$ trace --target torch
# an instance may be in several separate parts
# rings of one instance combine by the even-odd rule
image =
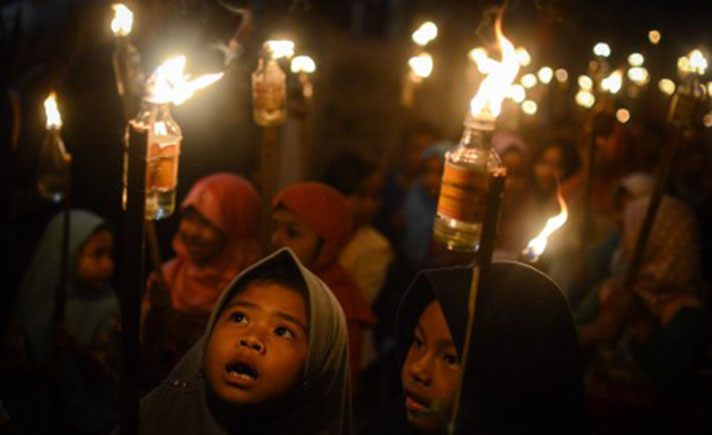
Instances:
[[[309,172],[310,150],[309,124],[310,124],[311,105],[313,94],[313,85],[310,77],[316,70],[316,65],[313,59],[308,56],[301,55],[293,58],[290,65],[290,70],[298,76],[301,89],[301,99],[304,104],[298,105],[304,109],[299,112],[301,116],[299,125],[301,170],[303,179],[307,179]]]
[[[192,80],[183,73],[186,61],[185,56],[178,56],[167,61],[157,68],[146,84],[147,93],[142,108],[136,117],[130,121],[126,132],[129,156],[128,170],[126,175],[127,187],[125,222],[124,281],[122,311],[121,411],[120,428],[122,434],[138,434],[138,363],[140,303],[144,288],[143,274],[144,254],[144,222],[148,219],[152,220],[164,218],[172,214],[175,207],[175,191],[177,182],[178,162],[182,137],[180,128],[170,115],[170,104],[180,104],[188,99],[197,90],[213,83],[222,77],[222,73],[204,75]]]
[[[438,36],[438,28],[432,21],[427,21],[420,26],[412,35],[412,40],[418,47],[417,53],[408,60],[409,71],[406,75],[402,90],[401,99],[401,104],[407,108],[411,107],[414,101],[414,97],[415,89],[431,74],[433,67],[433,61],[431,55],[423,49]]]
[[[63,202],[63,213],[64,217],[61,244],[60,276],[55,291],[55,301],[53,315],[53,324],[58,325],[63,322],[64,317],[69,261],[69,240],[71,201],[70,195],[71,191],[71,155],[67,152],[61,136],[61,130],[62,122],[60,113],[58,109],[55,92],[51,92],[44,102],[46,117],[46,135],[41,150],[39,161],[39,174],[37,188],[42,197],[54,202]]]
[[[674,128],[674,139],[667,142],[662,156],[661,167],[656,176],[653,192],[631,256],[622,286],[623,290],[622,296],[618,302],[611,305],[609,311],[604,311],[597,321],[581,330],[579,335],[581,343],[609,339],[617,334],[628,310],[635,297],[633,290],[643,261],[649,237],[652,231],[655,219],[677,150],[681,145],[683,130],[702,118],[702,101],[706,94],[704,86],[699,82],[707,67],[707,62],[699,50],[693,50],[688,56],[680,59],[678,65],[684,82],[676,89],[671,102],[668,114],[668,121]]]
[[[495,30],[502,54],[502,62],[493,61],[490,72],[482,82],[477,93],[470,103],[470,109],[465,120],[465,129],[459,145],[446,153],[445,167],[434,225],[433,240],[451,251],[477,252],[477,263],[473,268],[468,304],[468,319],[462,358],[462,370],[449,427],[449,433],[462,429],[463,415],[460,411],[465,405],[470,406],[478,398],[463,395],[463,385],[470,385],[474,374],[467,364],[475,353],[473,338],[478,291],[485,283],[495,242],[497,224],[506,175],[506,170],[491,146],[490,138],[495,128],[495,121],[501,110],[502,101],[519,70],[519,62],[513,45],[501,32],[501,17],[495,22]]]
[[[557,198],[560,209],[558,214],[548,219],[545,226],[539,234],[528,242],[527,247],[520,253],[520,260],[533,265],[538,262],[547,247],[548,241],[548,237],[564,225],[568,218],[568,209],[561,193],[560,186],[557,186]]]
[[[271,40],[264,43],[257,68],[252,75],[253,117],[256,124],[262,127],[262,144],[260,166],[262,195],[266,199],[263,203],[262,218],[264,222],[268,222],[271,212],[269,199],[276,194],[276,179],[278,168],[278,146],[279,126],[286,121],[286,75],[278,63],[278,59],[291,58],[294,53],[294,42],[287,40]],[[262,243],[265,248],[269,245],[270,234],[268,225],[263,225]]]

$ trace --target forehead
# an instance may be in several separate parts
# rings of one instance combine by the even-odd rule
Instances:
[[[428,304],[421,314],[418,323],[428,337],[435,340],[452,340],[452,337],[441,307],[437,301],[433,301]]]
[[[306,324],[308,319],[307,312],[306,298],[297,290],[278,283],[270,282],[254,281],[246,284],[244,289],[235,294],[227,303],[226,308],[233,304],[248,304],[263,311],[276,314],[277,312],[297,318]]]
[[[276,209],[272,214],[272,219],[278,223],[293,224],[303,224],[303,222],[297,214],[290,210],[285,208],[283,206]]]
[[[110,230],[103,228],[105,229],[100,229],[95,232],[87,238],[83,246],[83,249],[92,249],[109,245],[113,244],[113,235]]]

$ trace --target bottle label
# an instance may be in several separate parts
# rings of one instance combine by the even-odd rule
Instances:
[[[161,146],[157,143],[152,143],[149,149],[147,168],[146,187],[149,192],[153,190],[169,190],[174,189],[177,183],[177,178],[179,158],[179,143]]]
[[[482,222],[486,205],[486,196],[489,176],[488,172],[469,169],[459,168],[447,162],[444,172],[438,204],[438,213],[453,219],[468,222]]]

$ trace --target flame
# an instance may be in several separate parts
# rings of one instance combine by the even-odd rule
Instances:
[[[593,87],[593,81],[589,76],[585,75],[581,75],[578,79],[578,83],[581,89],[583,90],[590,91]]]
[[[628,61],[631,66],[642,66],[644,62],[644,57],[642,54],[638,53],[633,53],[628,57]]]
[[[506,96],[512,100],[517,103],[522,103],[526,98],[526,92],[523,86],[518,84],[515,84],[510,86],[507,92]]]
[[[562,83],[567,81],[568,77],[568,73],[565,69],[561,68],[556,70],[555,75],[557,80]]]
[[[590,91],[582,89],[576,94],[575,99],[578,105],[587,108],[591,108],[595,103],[595,97]]]
[[[438,29],[436,25],[431,21],[427,21],[420,26],[417,30],[413,32],[412,36],[412,40],[418,45],[422,47],[426,46],[430,42],[436,38],[438,34]]]
[[[593,51],[596,56],[605,57],[609,57],[611,53],[611,51],[610,47],[607,43],[603,42],[599,42],[594,46]]]
[[[561,210],[559,214],[548,219],[544,229],[534,238],[529,241],[526,252],[530,259],[535,260],[542,255],[546,248],[547,244],[547,238],[554,232],[564,225],[568,217],[568,209],[559,188],[557,192],[557,197],[559,204]]]
[[[528,66],[531,62],[531,57],[528,51],[524,47],[520,47],[516,49],[516,54],[518,61],[521,66]]]
[[[291,58],[294,54],[295,45],[293,41],[287,40],[267,40],[264,45],[270,53],[273,59],[287,58]]]
[[[123,4],[119,3],[113,5],[112,8],[115,14],[111,22],[111,29],[114,34],[118,36],[127,36],[131,32],[133,21],[133,14],[131,10]]]
[[[433,68],[433,61],[431,56],[427,53],[422,53],[422,54],[409,58],[408,64],[413,72],[417,77],[424,78],[428,77],[431,73]]]
[[[537,78],[534,74],[530,73],[529,73],[522,76],[521,81],[522,85],[526,88],[529,89],[537,85]]]
[[[482,82],[477,93],[470,103],[470,112],[473,116],[496,117],[500,114],[502,102],[507,91],[514,80],[519,70],[520,64],[513,45],[502,33],[501,22],[499,19],[495,25],[495,29],[497,37],[502,53],[502,61],[497,63],[493,69]]]
[[[316,65],[313,59],[308,56],[302,55],[293,58],[291,62],[290,67],[291,71],[296,74],[302,72],[310,74],[315,72],[316,68]]]
[[[630,80],[637,84],[641,85],[647,83],[649,79],[649,74],[647,70],[643,67],[633,67],[628,70],[627,75]]]
[[[147,101],[159,104],[165,104],[172,103],[177,105],[181,104],[193,95],[194,92],[210,85],[223,77],[224,73],[207,74],[191,80],[190,76],[183,73],[186,61],[186,57],[182,55],[169,59],[157,68],[149,80]]]
[[[544,84],[548,84],[552,80],[554,73],[552,69],[552,68],[545,66],[539,70],[537,76],[538,74],[539,81],[543,83]]]
[[[44,106],[47,120],[46,121],[46,129],[55,128],[59,128],[62,126],[62,122],[56,99],[56,94],[53,90],[44,102]]]
[[[661,37],[661,33],[657,30],[650,30],[648,34],[649,41],[654,45],[657,45],[660,41]]]
[[[521,105],[522,110],[525,114],[529,115],[533,115],[537,113],[538,107],[535,101],[529,100],[525,100]]]
[[[612,94],[616,93],[621,89],[622,85],[622,72],[619,70],[617,70],[607,77],[602,79],[601,86],[602,90],[606,91]]]
[[[703,76],[708,65],[707,61],[700,50],[694,49],[688,56],[689,60],[690,70],[692,72]]]
[[[485,49],[481,47],[473,49],[468,53],[468,57],[476,64],[479,71],[483,74],[489,74],[493,72],[498,66],[498,62],[493,59],[489,58]]]
[[[619,122],[624,123],[628,122],[629,121],[631,116],[629,111],[625,108],[621,108],[616,111],[616,118]]]
[[[675,92],[676,88],[675,84],[672,80],[667,78],[664,78],[660,80],[658,84],[659,88],[663,93],[667,95],[671,95]]]

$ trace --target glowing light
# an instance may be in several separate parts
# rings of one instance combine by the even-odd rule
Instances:
[[[127,36],[131,32],[133,21],[133,12],[123,4],[119,3],[113,5],[112,8],[114,11],[114,17],[111,22],[111,29],[114,34],[118,36]]]
[[[557,192],[557,197],[561,211],[556,216],[549,218],[543,230],[534,238],[529,241],[526,251],[525,251],[530,260],[535,260],[542,255],[546,248],[548,241],[548,237],[554,232],[560,228],[566,223],[568,216],[568,210],[559,188]]]
[[[409,58],[408,64],[415,75],[421,78],[426,78],[431,74],[433,67],[433,61],[431,56],[427,53],[421,53],[420,55]]]
[[[508,89],[506,97],[511,99],[517,103],[520,103],[524,101],[526,97],[526,92],[523,86],[517,84],[513,84]]]
[[[62,126],[62,122],[60,113],[58,109],[56,98],[56,94],[53,90],[49,95],[44,101],[44,105],[46,117],[46,129],[55,128],[59,128]]]
[[[665,94],[667,95],[671,95],[675,92],[676,88],[675,84],[672,80],[667,78],[664,78],[659,81],[658,86],[661,91]]]
[[[530,100],[526,100],[521,104],[522,110],[525,113],[529,115],[534,115],[537,111],[538,107],[536,103],[534,101]]]
[[[638,53],[633,53],[628,57],[628,61],[631,66],[642,66],[644,62],[644,57],[642,54]]]
[[[561,68],[555,71],[555,76],[558,81],[562,83],[567,81],[568,79],[568,73],[565,69]]]
[[[690,62],[691,73],[692,72],[703,76],[708,65],[707,61],[704,57],[701,51],[697,49],[695,49],[688,55]]]
[[[531,73],[527,73],[529,74],[525,74],[521,79],[521,82],[524,87],[528,89],[534,87],[537,83],[537,79],[535,75]]]
[[[198,90],[208,86],[223,77],[224,73],[208,74],[192,79],[187,75],[183,73],[186,62],[186,57],[182,55],[170,59],[160,65],[149,79],[147,86],[148,92],[147,101],[159,104],[165,104],[172,103],[178,105],[182,103],[188,99]]]
[[[648,34],[649,41],[654,45],[658,44],[661,38],[661,33],[657,30],[650,30]]]
[[[712,113],[708,113],[704,116],[703,120],[705,127],[710,128],[712,128]]]
[[[595,97],[590,91],[586,90],[581,90],[575,95],[575,100],[577,104],[585,108],[591,108],[595,103]]]
[[[291,61],[290,66],[291,71],[296,74],[302,72],[310,74],[316,72],[316,67],[315,63],[311,57],[303,55],[294,57]]]
[[[264,45],[270,53],[273,59],[287,58],[291,58],[294,54],[295,45],[293,41],[287,40],[267,40]]]
[[[708,96],[712,96],[712,81],[709,81],[707,84],[707,92]]]
[[[593,80],[589,77],[585,75],[581,75],[583,76],[579,76],[578,81],[579,86],[581,89],[589,91],[593,88]]]
[[[649,74],[647,70],[643,67],[633,67],[628,70],[627,75],[630,80],[635,83],[641,85],[647,83],[649,79]]]
[[[502,54],[502,61],[497,63],[497,67],[484,78],[477,93],[470,103],[470,111],[473,116],[480,118],[492,119],[497,117],[501,110],[501,105],[506,93],[516,76],[519,70],[519,63],[513,44],[502,34],[501,21],[498,20],[495,24],[495,30]]]
[[[618,92],[622,86],[622,73],[619,69],[607,77],[601,80],[601,88],[605,91],[614,94]]]
[[[538,72],[538,76],[539,80],[540,81],[544,84],[549,84],[552,79],[553,75],[553,71],[551,67],[546,66],[541,68]]]
[[[418,45],[423,47],[436,38],[438,34],[438,29],[436,25],[431,21],[427,21],[420,26],[417,30],[413,32],[412,36],[412,40]]]
[[[493,59],[489,58],[485,49],[480,47],[473,49],[468,53],[468,57],[475,63],[479,71],[483,74],[489,74],[493,72],[498,67],[498,62]]]
[[[678,58],[677,66],[680,71],[683,72],[690,72],[691,69],[689,60],[687,57],[683,56],[683,57]]]
[[[523,47],[520,47],[515,50],[516,57],[518,61],[521,66],[528,66],[531,62],[531,57],[528,51]]]
[[[616,118],[619,122],[624,123],[628,122],[630,119],[630,113],[627,109],[623,108],[616,110]]]
[[[611,52],[610,46],[607,43],[603,42],[599,42],[594,46],[593,51],[596,56],[606,57],[610,56]]]

